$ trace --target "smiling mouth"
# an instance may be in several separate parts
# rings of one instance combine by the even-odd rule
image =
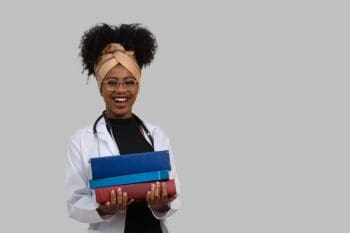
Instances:
[[[115,97],[117,98],[113,98],[113,101],[116,107],[119,108],[123,108],[127,106],[127,101],[130,99],[127,97]]]
[[[122,98],[113,98],[113,101],[116,103],[123,103],[127,102],[128,98],[124,97],[120,97]]]

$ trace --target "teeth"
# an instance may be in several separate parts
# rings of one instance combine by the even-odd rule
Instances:
[[[127,101],[127,98],[114,98],[114,101],[120,102],[124,102]]]

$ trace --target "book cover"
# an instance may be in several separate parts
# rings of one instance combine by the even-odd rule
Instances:
[[[169,155],[168,149],[163,151],[149,152],[129,154],[126,155],[110,156],[91,158],[90,163],[91,163],[92,179],[99,179],[138,173],[142,173],[154,171],[167,170],[171,170]]]
[[[89,184],[91,189],[113,186],[119,185],[136,183],[152,181],[164,180],[168,180],[169,178],[169,171],[167,170],[164,170],[160,171],[156,171],[143,173],[139,173],[120,176],[111,177],[100,179],[95,179],[89,180]]]
[[[113,189],[116,193],[119,186],[122,190],[122,192],[127,192],[128,196],[128,199],[134,199],[135,202],[141,202],[146,200],[147,192],[150,188],[152,183],[156,183],[154,182],[148,182],[144,183],[131,184],[115,186],[110,187],[98,188],[95,189],[96,201],[98,203],[103,203],[110,200],[111,197],[110,194]],[[169,195],[175,195],[176,193],[176,188],[175,183],[173,179],[167,181],[163,181],[167,184],[167,190]]]

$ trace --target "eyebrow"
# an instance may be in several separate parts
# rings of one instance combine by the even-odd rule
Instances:
[[[113,76],[108,76],[105,78],[109,79],[113,78],[119,80],[134,79],[136,79],[132,76],[128,76],[121,78],[120,78]]]

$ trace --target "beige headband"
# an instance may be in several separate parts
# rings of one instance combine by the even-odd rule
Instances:
[[[131,73],[138,82],[140,82],[141,70],[137,63],[137,62],[134,56],[134,51],[126,51],[122,45],[118,43],[111,43],[104,48],[100,57],[97,63],[94,68],[96,77],[98,83],[98,87],[101,89],[101,84],[104,78],[109,71],[116,65],[120,63],[122,65]]]

